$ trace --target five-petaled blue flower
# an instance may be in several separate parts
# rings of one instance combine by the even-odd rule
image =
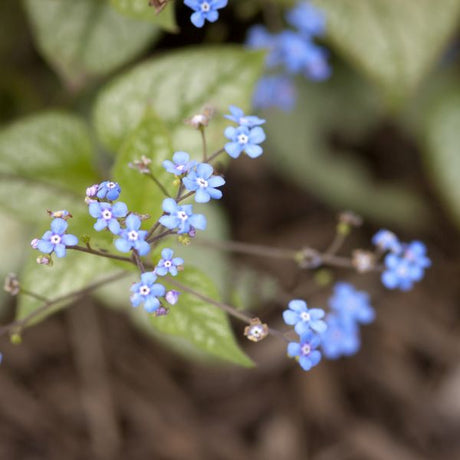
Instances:
[[[306,302],[302,300],[296,299],[289,302],[288,306],[289,308],[283,312],[283,318],[286,324],[293,325],[296,332],[300,336],[311,330],[320,333],[324,332],[327,326],[325,322],[322,319],[325,314],[324,310],[318,308],[308,309]]]
[[[222,196],[222,192],[214,187],[225,185],[225,180],[220,176],[213,176],[213,167],[206,163],[201,163],[189,172],[187,176],[182,179],[182,181],[187,190],[194,191],[196,192],[195,197],[195,201],[199,203],[205,203],[210,201],[210,199],[220,199]]]
[[[256,116],[246,116],[243,111],[243,110],[235,106],[231,105],[229,108],[231,115],[225,115],[225,119],[226,118],[236,123],[241,126],[247,126],[249,129],[263,124],[267,121]]]
[[[125,217],[128,213],[128,209],[125,203],[121,202],[118,202],[113,205],[105,202],[93,202],[89,204],[89,214],[93,217],[97,219],[96,223],[94,225],[94,229],[98,231],[108,228],[113,234],[118,235],[120,231],[120,224],[117,219]]]
[[[45,232],[41,239],[36,242],[36,248],[42,252],[48,254],[52,253],[54,251],[57,257],[60,258],[65,257],[66,253],[66,246],[73,246],[78,243],[78,239],[75,235],[69,234],[65,234],[68,224],[63,218],[55,218],[51,223],[51,230]]]
[[[403,245],[400,254],[389,253],[384,260],[385,270],[382,274],[382,283],[389,289],[394,289],[398,288],[405,291],[410,290],[415,282],[420,281],[424,275],[424,270],[431,265],[431,261],[426,255],[426,246],[421,242],[415,241],[407,245]]]
[[[206,226],[206,219],[204,215],[198,214],[193,214],[192,209],[192,205],[185,205],[181,206],[177,204],[175,200],[171,198],[166,198],[163,202],[162,206],[165,213],[170,214],[160,217],[159,222],[165,227],[172,230],[174,229],[178,229],[177,234],[189,233],[192,230],[196,229],[201,230],[205,230]]]
[[[178,268],[184,264],[184,260],[179,257],[173,257],[174,253],[172,249],[168,248],[164,248],[161,253],[162,259],[158,263],[155,269],[155,273],[160,276],[166,276],[169,272],[172,276],[176,276],[178,272]]]
[[[381,229],[372,237],[372,243],[376,246],[383,251],[387,251],[388,250],[394,253],[399,253],[402,249],[401,244],[395,234],[389,230]]]
[[[300,337],[300,342],[289,342],[287,349],[287,353],[289,357],[295,358],[306,372],[319,363],[321,359],[321,353],[317,349],[320,343],[320,336],[311,332],[307,332]]]
[[[346,324],[358,323],[367,324],[371,323],[375,317],[375,312],[370,304],[369,295],[363,291],[357,291],[351,284],[343,282],[335,283],[333,295],[329,300],[329,304],[331,308],[341,319]]]
[[[286,15],[287,22],[304,34],[308,37],[315,36],[320,36],[324,34],[325,30],[325,17],[322,11],[309,3],[309,2],[304,1],[298,3],[295,7],[289,10]]]
[[[133,307],[137,307],[141,304],[144,304],[144,308],[147,312],[151,313],[158,309],[161,304],[158,298],[164,296],[166,291],[165,287],[163,285],[156,283],[157,277],[154,272],[146,272],[141,275],[141,281],[132,285],[131,290],[132,294],[130,298]]]
[[[110,181],[105,181],[98,185],[96,196],[100,199],[106,199],[110,201],[113,201],[118,199],[121,192],[121,189],[118,183]]]
[[[199,28],[203,27],[205,20],[211,22],[215,22],[218,18],[219,14],[217,10],[223,8],[228,4],[228,0],[184,0],[184,4],[191,8],[191,9],[195,11],[191,16],[191,21],[195,26]]]
[[[240,126],[236,127],[226,127],[224,134],[231,142],[224,144],[225,151],[233,158],[238,158],[241,153],[245,152],[249,157],[254,158],[258,157],[263,153],[263,149],[258,145],[265,140],[265,134],[263,129],[259,126],[250,129],[246,126]]]
[[[163,161],[162,165],[166,170],[168,172],[175,175],[179,176],[188,172],[196,163],[195,161],[191,161],[188,153],[181,151],[179,151],[174,153],[173,157],[173,161],[167,160]]]
[[[326,317],[327,329],[321,336],[321,346],[324,356],[329,359],[336,359],[342,356],[350,356],[356,353],[360,347],[360,342],[359,329],[356,323],[352,322],[344,322],[341,317],[335,314],[330,314]]]
[[[115,245],[118,250],[125,253],[135,249],[141,257],[145,255],[150,251],[150,245],[145,240],[148,232],[144,230],[140,230],[141,224],[140,218],[134,214],[130,214],[125,220],[126,228],[121,230],[119,234],[120,238],[115,240]]]

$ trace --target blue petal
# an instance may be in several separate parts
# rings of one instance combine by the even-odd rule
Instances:
[[[164,248],[161,253],[162,258],[168,260],[172,259],[174,253],[172,249],[168,248]]]
[[[145,301],[144,305],[144,309],[148,312],[151,313],[157,309],[159,308],[160,304],[159,300],[156,298],[152,296],[151,296]]]
[[[196,191],[199,187],[198,183],[194,180],[187,176],[182,179],[182,181],[186,189],[190,191]]]
[[[188,219],[191,225],[197,229],[201,230],[205,230],[207,222],[205,216],[201,214],[197,214],[193,215]]]
[[[155,269],[155,273],[159,275],[160,276],[166,276],[168,273],[168,269],[166,267],[162,267],[158,266]]]
[[[225,184],[225,181],[223,177],[219,176],[214,176],[208,179],[208,186],[213,188],[221,186]]]
[[[206,163],[201,163],[196,167],[197,176],[206,180],[207,179],[213,174],[213,167],[210,165]]]
[[[246,145],[244,149],[245,153],[251,158],[256,158],[263,154],[263,149],[258,145],[252,144],[248,144],[250,145]]]
[[[89,210],[89,214],[93,217],[96,218],[100,217],[101,214],[100,205],[98,202],[91,202],[88,209]]]
[[[298,314],[291,310],[285,310],[282,315],[283,315],[284,322],[289,325],[294,325],[299,322],[299,318]]]
[[[42,252],[48,254],[52,252],[54,248],[54,246],[51,242],[43,240],[39,240],[37,244],[37,249]]]
[[[205,189],[200,188],[196,191],[195,200],[198,203],[206,203],[210,201],[210,196]]]
[[[125,217],[128,211],[127,205],[123,202],[116,202],[112,208],[112,213],[114,217],[119,218]]]
[[[290,342],[287,347],[287,352],[288,356],[293,357],[299,356],[300,354],[301,348],[299,343],[295,342]]]
[[[264,141],[266,138],[264,130],[260,127],[255,127],[250,130],[249,135],[249,140],[251,144],[258,144]]]
[[[327,327],[327,325],[325,321],[319,320],[315,320],[317,321],[313,321],[310,323],[310,327],[314,330],[319,333],[322,333],[326,331]]]
[[[315,350],[310,353],[309,357],[312,364],[312,366],[314,366],[318,364],[320,362],[321,358],[321,354],[319,351]]]
[[[131,251],[132,245],[130,242],[125,239],[121,238],[117,239],[116,239],[114,243],[117,249],[122,252],[126,253]]]
[[[159,220],[160,224],[169,229],[175,229],[181,223],[180,219],[175,216],[161,216]]]
[[[61,235],[64,233],[68,226],[67,222],[63,219],[59,218],[55,218],[51,223],[51,230],[55,233]]]
[[[214,199],[221,199],[223,195],[221,191],[214,188],[209,188],[208,187],[207,192],[213,200]]]
[[[107,227],[107,222],[103,219],[98,219],[94,225],[93,226],[96,231],[101,231]]]
[[[392,271],[386,271],[382,274],[381,278],[383,285],[389,289],[393,289],[397,287],[399,280],[396,274]]]
[[[171,266],[169,270],[169,272],[172,276],[176,276],[178,272],[177,268],[175,267],[177,266]]]
[[[292,310],[298,312],[307,312],[308,310],[306,302],[302,300],[298,299],[294,299],[289,302],[288,307]]]
[[[126,219],[126,226],[128,230],[139,230],[140,226],[141,226],[141,222],[139,218],[139,217],[134,214],[130,214]]]
[[[179,265],[183,265],[184,264],[184,260],[182,258],[178,257],[177,257],[173,259],[172,260],[173,264],[177,266]]]
[[[69,234],[65,234],[64,236],[63,234],[62,240],[63,244],[67,246],[74,246],[78,244],[78,239],[75,235]]]
[[[147,285],[151,285],[156,281],[157,277],[155,273],[153,272],[146,272],[141,275],[141,279],[142,283]]]
[[[239,157],[243,149],[243,147],[238,143],[234,142],[230,142],[230,143],[225,144],[224,148],[227,153],[233,158],[235,158],[235,159]]]
[[[219,16],[218,12],[214,10],[210,10],[209,12],[205,13],[204,17],[210,22],[212,23],[216,21],[218,21],[217,20]]]
[[[111,219],[108,226],[110,231],[111,231],[113,234],[118,235],[120,231],[120,226],[119,222],[115,219]]]
[[[140,256],[144,256],[148,254],[150,251],[150,245],[145,241],[139,240],[134,243],[134,248],[136,249]]]
[[[133,294],[130,298],[131,303],[133,307],[138,307],[143,300],[143,299],[140,295],[136,293],[137,294]]]
[[[159,283],[155,284],[151,287],[151,292],[152,294],[158,297],[164,296],[166,292],[166,291],[165,287],[161,284],[157,284]]]
[[[170,198],[167,198],[163,200],[162,207],[164,211],[172,214],[176,212],[178,207],[174,199]]]
[[[191,15],[191,21],[195,26],[199,28],[203,27],[205,20],[203,15],[200,10]]]
[[[227,127],[224,132],[225,137],[226,137],[231,140],[233,140],[236,134],[236,128],[232,126],[228,127]]]
[[[313,365],[309,357],[310,356],[301,356],[299,359],[299,363],[303,370],[308,371],[313,367]]]
[[[58,258],[61,258],[66,256],[66,248],[64,244],[56,244],[54,248],[55,253]]]

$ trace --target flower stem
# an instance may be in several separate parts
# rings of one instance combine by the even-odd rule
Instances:
[[[98,281],[83,288],[58,297],[45,301],[44,304],[23,318],[12,322],[4,326],[0,327],[0,336],[12,331],[16,331],[21,329],[27,325],[32,319],[46,312],[60,302],[72,299],[77,299],[105,285],[123,278],[131,274],[130,272],[122,271],[124,272],[119,272],[104,279]],[[30,295],[29,291],[26,295]],[[20,290],[25,293],[23,289]],[[39,298],[36,295],[35,298]]]
[[[150,178],[154,181],[154,182],[160,189],[166,197],[170,197],[170,195],[167,191],[166,189],[160,181],[150,172],[151,173],[145,174]]]
[[[203,155],[203,161],[204,163],[208,162],[207,153],[207,145],[206,141],[205,130],[204,126],[201,126],[200,129],[201,137],[202,141]]]
[[[76,245],[77,246],[69,246],[66,248],[70,249],[95,255],[103,257],[126,262],[133,263],[133,261],[131,258],[108,253],[106,252],[88,248]]]

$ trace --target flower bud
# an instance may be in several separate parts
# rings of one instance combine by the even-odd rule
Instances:
[[[52,265],[52,261],[51,257],[46,255],[42,255],[42,256],[37,257],[36,262],[41,265]]]
[[[165,298],[168,303],[172,305],[175,305],[177,302],[179,298],[180,294],[181,293],[175,290],[171,290],[166,293]]]
[[[87,188],[86,191],[86,197],[95,197],[98,191],[99,185],[97,184],[93,184],[93,185]]]
[[[38,245],[39,239],[35,238],[30,242],[30,244],[33,249],[37,249]]]
[[[264,339],[269,334],[269,329],[267,324],[263,324],[259,318],[252,318],[249,325],[244,328],[244,334],[249,340],[254,342],[258,342]]]
[[[20,284],[15,273],[10,273],[5,277],[4,284],[4,290],[13,296],[16,296],[20,291]]]

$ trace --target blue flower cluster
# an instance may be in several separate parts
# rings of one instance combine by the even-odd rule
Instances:
[[[275,73],[261,79],[256,88],[253,101],[254,106],[258,108],[266,108],[270,106],[275,106],[288,111],[294,106],[296,92],[293,79],[293,75],[301,75],[314,81],[321,81],[329,78],[331,71],[328,61],[328,51],[315,44],[313,39],[324,34],[325,30],[325,17],[321,11],[306,1],[302,1],[286,13],[286,20],[295,30],[287,29],[277,34],[270,34],[264,26],[258,25],[251,28],[247,38],[247,46],[253,49],[269,49],[266,61],[266,68]]]
[[[387,230],[381,230],[374,235],[372,241],[381,253],[388,251],[384,259],[384,264],[385,268],[382,274],[381,279],[384,286],[389,289],[399,289],[405,291],[410,290],[415,282],[420,281],[424,275],[425,269],[431,266],[431,261],[426,254],[426,247],[421,241],[414,241],[410,243],[401,243],[393,233]]]
[[[184,0],[184,4],[193,10],[194,12],[191,16],[191,21],[196,27],[201,28],[204,24],[206,20],[210,22],[216,22],[219,16],[218,10],[223,8],[227,6],[228,0]]]
[[[286,324],[293,326],[295,331],[299,336],[299,342],[289,342],[287,349],[288,356],[296,359],[301,367],[306,371],[317,365],[321,359],[321,352],[317,349],[321,342],[321,335],[327,330],[327,324],[322,319],[325,314],[324,310],[316,308],[309,309],[305,301],[299,299],[295,299],[289,302],[288,307],[283,313],[283,318]]]
[[[329,359],[336,359],[343,356],[350,356],[354,354],[359,350],[360,345],[359,324],[370,324],[375,319],[375,312],[370,304],[370,300],[368,294],[362,291],[358,291],[349,283],[340,282],[335,285],[333,294],[329,301],[329,305],[332,311],[326,316],[327,330],[322,334],[321,341],[321,347],[325,357]]]

